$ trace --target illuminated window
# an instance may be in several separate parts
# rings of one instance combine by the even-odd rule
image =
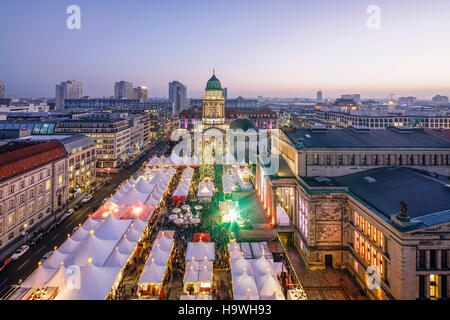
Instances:
[[[61,175],[59,175],[58,179],[58,183],[60,186],[63,182],[63,176]]]
[[[438,291],[438,275],[434,274],[432,274],[429,276],[430,284],[430,299],[437,299],[439,298]]]
[[[47,191],[50,190],[51,186],[51,181],[50,180],[46,182],[46,186],[45,187]]]
[[[12,214],[8,216],[8,227],[12,227],[14,224],[14,215]]]

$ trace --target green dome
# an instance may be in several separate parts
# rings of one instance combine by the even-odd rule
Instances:
[[[213,74],[213,75],[209,80],[207,83],[206,90],[222,90],[220,81],[216,78],[215,74]]]

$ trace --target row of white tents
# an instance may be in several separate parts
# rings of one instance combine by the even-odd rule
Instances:
[[[101,300],[106,298],[108,294],[119,282],[122,276],[122,270],[127,263],[141,238],[146,226],[146,221],[138,219],[134,220],[117,219],[113,215],[109,215],[105,220],[98,220],[90,218],[58,248],[21,284],[22,288],[36,289],[41,288],[58,288],[57,300]]]
[[[190,191],[190,187],[194,173],[194,169],[190,167],[189,167],[184,170],[179,183],[177,187],[172,196],[175,199],[184,199],[188,196]]]
[[[156,155],[148,161],[148,166],[152,167],[154,166],[158,167],[163,166],[163,167],[178,166],[192,166],[201,165],[202,163],[201,157],[195,155],[191,157],[186,155],[181,157],[174,154],[170,155],[172,156],[166,157],[165,156],[157,157]],[[222,159],[224,165],[233,166],[246,166],[247,164],[244,159],[237,161],[235,157],[231,153],[226,153]]]
[[[213,284],[213,262],[215,259],[215,242],[205,242],[200,239],[198,242],[189,242],[187,246],[186,255],[186,266],[183,284],[184,292],[187,293],[189,285],[193,287],[195,293],[198,293],[204,289],[211,289]]]
[[[281,272],[282,263],[281,265],[274,263],[272,259],[266,258],[264,251],[258,259],[246,259],[240,245],[235,242],[229,244],[234,300],[285,300],[280,284],[276,276]]]
[[[167,269],[167,265],[174,245],[173,233],[162,231],[161,230],[158,234],[153,246],[146,264],[141,274],[138,284],[141,290],[147,290],[147,286],[156,285],[160,289]]]
[[[144,204],[156,207],[162,199],[173,176],[177,171],[173,168],[163,168],[153,173],[153,175],[147,175],[148,180],[143,177],[140,177],[137,182],[131,179],[124,185],[112,196],[110,200],[117,205],[131,206],[138,200]]]

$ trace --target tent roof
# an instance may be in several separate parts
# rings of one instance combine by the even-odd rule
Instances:
[[[129,258],[129,254],[120,253],[117,246],[110,255],[103,266],[106,267],[120,267],[120,268],[124,267]]]
[[[82,243],[89,235],[89,232],[84,230],[80,228],[76,233],[81,232],[80,235],[81,238],[81,233],[84,233],[83,237],[85,238],[80,240],[75,240],[71,237],[68,237],[64,242],[59,248],[59,252],[66,254],[70,254],[78,248]]]
[[[102,223],[95,232],[94,235],[100,239],[107,240],[119,240],[125,233],[131,224],[131,220],[123,220],[114,218],[111,214]]]
[[[65,261],[69,255],[60,252],[59,249],[55,249],[52,254],[43,262],[42,266],[46,267],[47,268],[59,268],[62,262],[66,262]]]
[[[40,265],[20,286],[20,287],[27,288],[35,288],[44,287],[46,282],[57,272],[57,269],[53,268],[47,268]]]
[[[186,256],[186,260],[192,260],[192,257],[194,257],[194,260],[205,260],[205,256],[206,256],[206,260],[215,260],[215,246],[214,242],[204,242],[201,240],[198,242],[189,242],[187,247]]]
[[[62,289],[60,293],[56,296],[56,300],[104,300],[109,292],[121,268],[113,267],[97,267],[91,264],[80,268],[80,284],[79,289],[73,288],[66,286]]]
[[[88,237],[73,253],[68,256],[65,262],[66,266],[74,265],[81,266],[79,267],[88,265],[88,260],[92,259],[92,264],[99,266],[102,266],[114,248],[118,240],[103,240],[99,238],[94,234]]]
[[[149,264],[145,265],[143,271],[139,280],[138,283],[143,283],[158,284],[162,283],[166,266],[161,265],[154,262],[154,263]]]

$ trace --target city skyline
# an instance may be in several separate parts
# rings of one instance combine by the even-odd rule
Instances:
[[[188,86],[188,97],[201,97],[205,85],[204,80],[214,67],[231,96],[299,97],[314,98],[318,90],[323,91],[324,98],[337,97],[345,93],[360,93],[363,98],[386,98],[391,92],[401,96],[415,96],[419,99],[430,99],[437,94],[450,95],[450,65],[446,57],[450,44],[444,40],[450,27],[446,14],[450,8],[448,1],[435,1],[431,3],[419,0],[411,1],[406,6],[398,1],[377,1],[381,11],[381,30],[368,30],[366,23],[369,16],[366,11],[372,3],[368,1],[341,1],[338,6],[330,1],[282,1],[278,2],[258,1],[215,3],[196,1],[187,4],[180,1],[165,2],[133,1],[133,7],[118,1],[79,1],[75,4],[81,7],[81,30],[66,29],[67,9],[71,2],[46,3],[4,2],[0,4],[0,18],[9,27],[0,30],[0,36],[10,48],[2,51],[0,81],[6,82],[8,95],[28,97],[54,97],[54,85],[72,78],[82,82],[86,96],[98,97],[114,95],[114,83],[123,79],[148,88],[150,97],[168,97],[167,83],[177,80]],[[115,23],[125,16],[134,16],[125,23]]]

